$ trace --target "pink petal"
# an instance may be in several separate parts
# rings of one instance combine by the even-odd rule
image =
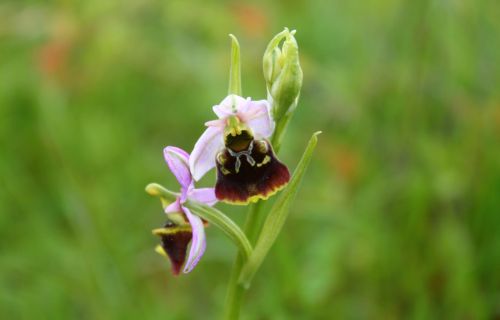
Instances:
[[[180,204],[180,200],[178,197],[175,201],[167,206],[164,210],[164,211],[166,214],[171,213],[183,212]]]
[[[183,210],[191,225],[192,231],[192,238],[191,242],[189,255],[186,263],[185,264],[183,272],[188,273],[192,271],[203,255],[205,251],[206,247],[206,243],[204,227],[203,223],[201,218],[191,213],[190,210],[183,206]]]
[[[164,148],[164,157],[170,169],[180,184],[183,191],[188,189],[192,182],[191,174],[189,168],[189,154],[183,150],[179,148],[171,146],[167,146],[169,147]]]
[[[274,122],[271,117],[270,112],[270,106],[267,100],[260,100],[251,102],[247,109],[239,114],[240,118],[253,130],[254,135],[256,139],[267,138],[271,136],[274,130]]]
[[[218,127],[208,127],[198,140],[196,143],[189,159],[189,164],[193,178],[198,181],[204,174],[215,166],[215,159],[217,152],[223,147],[223,129]]]
[[[245,99],[239,96],[235,95],[228,95],[220,104],[213,107],[213,110],[220,119],[225,118],[235,113],[233,107],[234,103],[236,106],[236,111],[238,110],[240,106],[244,105],[247,101]]]
[[[215,191],[214,188],[200,188],[196,189],[192,189],[189,194],[189,198],[199,202],[204,203],[210,206],[212,206],[218,201],[215,195]]]
[[[247,98],[239,104],[237,109],[239,114],[246,113],[248,110],[252,105],[252,101],[250,97]]]
[[[226,124],[226,120],[224,119],[216,119],[218,120],[212,120],[204,123],[208,127],[217,127],[224,128]]]

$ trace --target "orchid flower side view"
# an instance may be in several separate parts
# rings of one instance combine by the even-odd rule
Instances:
[[[314,133],[308,143],[305,150],[292,175],[285,164],[280,161],[277,156],[288,125],[297,106],[302,82],[302,75],[295,32],[285,29],[271,40],[264,53],[263,66],[267,90],[267,100],[254,100],[242,97],[241,86],[240,46],[236,38],[232,34],[231,63],[229,78],[229,94],[212,108],[218,119],[206,121],[206,129],[194,145],[191,155],[177,147],[169,146],[164,149],[164,159],[180,185],[180,193],[171,191],[156,183],[149,184],[145,189],[149,194],[160,198],[166,217],[163,227],[153,230],[153,234],[160,236],[160,243],[156,248],[157,252],[170,259],[173,275],[179,275],[181,268],[185,274],[191,272],[204,254],[206,246],[205,225],[210,224],[220,229],[239,248],[229,280],[224,313],[224,319],[238,319],[244,294],[282,229],[316,145],[318,132]],[[228,215],[213,207],[219,201],[240,205],[249,205],[249,210],[244,227],[240,228]],[[193,185],[214,167],[217,173],[214,187],[196,189]],[[269,212],[264,212],[262,203],[280,192]]]
[[[191,213],[189,209],[184,206],[185,201],[189,198],[211,206],[217,202],[213,188],[209,188],[195,189],[193,179],[189,170],[189,155],[183,150],[179,148],[169,146],[164,149],[164,156],[168,166],[178,181],[181,187],[181,195],[177,196],[175,201],[165,207],[164,211],[167,215],[167,221],[163,228],[153,230],[154,234],[160,236],[162,245],[156,247],[157,252],[170,258],[172,265],[172,270],[175,275],[179,274],[180,269],[184,262],[189,241],[191,241],[191,245],[188,260],[185,265],[184,272],[187,273],[193,269],[203,255],[206,247],[206,243],[203,222],[201,218]]]

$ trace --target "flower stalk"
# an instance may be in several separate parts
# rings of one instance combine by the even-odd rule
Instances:
[[[239,316],[244,295],[249,286],[245,287],[238,281],[245,262],[244,257],[240,254],[238,254],[233,265],[227,289],[224,315],[224,319],[229,320],[238,319]],[[255,240],[249,237],[252,236],[256,236],[259,231],[259,216],[263,201],[261,201],[251,205],[248,211],[246,220],[244,226],[244,231],[251,241]]]

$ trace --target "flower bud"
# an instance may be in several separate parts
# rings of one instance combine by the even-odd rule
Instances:
[[[297,104],[302,84],[303,75],[299,60],[298,45],[294,36],[296,30],[290,31],[286,27],[285,30],[275,36],[270,42],[264,54],[263,61],[263,68],[269,99],[272,103],[272,113],[273,117],[276,122],[280,121],[283,116],[294,111]],[[278,46],[283,42],[281,48]]]

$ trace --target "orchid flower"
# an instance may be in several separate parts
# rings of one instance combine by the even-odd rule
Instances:
[[[190,168],[194,179],[200,179],[204,174],[217,165],[217,180],[215,188],[215,192],[217,199],[234,204],[245,204],[267,198],[282,188],[288,183],[290,176],[287,167],[277,159],[270,144],[266,139],[273,134],[274,122],[270,114],[270,104],[265,100],[253,101],[249,98],[245,99],[237,95],[231,94],[220,103],[212,108],[219,119],[207,122],[208,127],[196,143],[190,158]]]
[[[237,95],[231,94],[224,99],[220,104],[213,107],[213,111],[217,115],[218,119],[204,123],[208,127],[198,140],[195,145],[189,160],[189,164],[193,178],[198,181],[207,172],[215,166],[215,158],[218,152],[224,147],[225,137],[229,134],[235,135],[239,132],[234,131],[235,126],[229,126],[236,121],[248,128],[256,139],[268,138],[272,135],[274,128],[274,122],[271,117],[270,112],[270,106],[267,100],[253,101],[249,98],[245,99]]]
[[[213,188],[206,188],[194,189],[194,181],[189,169],[189,154],[180,148],[169,146],[164,149],[164,157],[169,168],[178,181],[181,187],[180,196],[164,210],[167,215],[168,220],[164,227],[153,230],[153,233],[160,236],[162,244],[155,249],[161,254],[170,258],[172,265],[172,270],[175,275],[179,274],[181,266],[184,264],[188,243],[191,242],[188,258],[183,269],[184,273],[189,273],[196,265],[204,253],[206,246],[206,242],[204,228],[204,223],[201,218],[193,214],[184,204],[189,199],[191,199],[212,206],[217,202]]]

